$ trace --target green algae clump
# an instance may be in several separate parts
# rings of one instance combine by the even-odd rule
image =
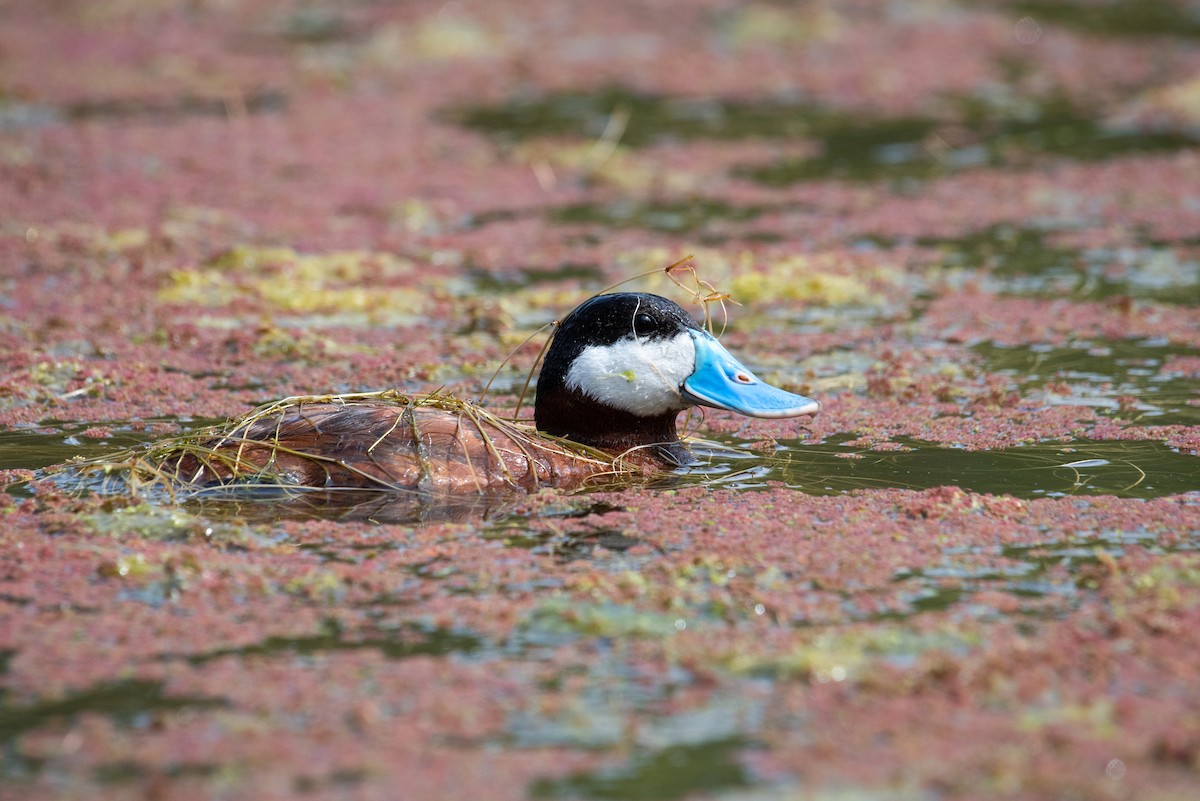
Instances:
[[[424,313],[430,305],[427,292],[415,287],[419,270],[413,262],[389,253],[351,250],[302,255],[290,248],[237,246],[204,264],[171,272],[166,286],[159,290],[158,297],[161,302],[221,308],[237,301],[258,303],[268,312],[321,315],[347,314],[415,318]]]

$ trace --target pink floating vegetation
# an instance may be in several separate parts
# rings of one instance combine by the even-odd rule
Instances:
[[[1095,31],[1112,4],[1015,12],[1011,2],[890,4],[566,3],[202,3],[7,3],[0,17],[0,495],[0,733],[6,798],[479,799],[662,797],[1193,798],[1200,759],[1200,591],[1196,403],[1200,332],[1195,296],[1200,173],[1194,107],[1200,46],[1194,36]],[[545,491],[401,522],[386,510],[195,506],[82,493],[34,468],[191,431],[284,396],[383,390],[475,396],[507,354],[486,408],[510,412],[540,342],[524,340],[596,290],[690,254],[718,291],[741,290],[724,338],[764,378],[824,401],[814,420],[748,420],[713,410],[688,422],[695,437],[750,444],[702,475],[586,492]],[[1002,449],[1052,455],[1003,475],[1022,488],[1008,495],[964,490]],[[533,112],[483,131],[454,123],[463,109],[503,110],[527,105]],[[941,458],[967,467],[941,482],[896,472]],[[754,170],[784,164],[813,169],[811,180],[766,184]],[[852,179],[817,167],[857,147],[863,154]],[[583,114],[578,97],[615,88],[613,107]],[[1047,463],[1077,483],[1041,498]],[[1120,470],[1130,478],[1096,494],[1091,471]],[[1066,349],[1084,361],[1064,367],[1036,361]],[[730,138],[697,135],[722,123]]]

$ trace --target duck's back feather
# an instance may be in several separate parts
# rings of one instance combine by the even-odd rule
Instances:
[[[328,488],[410,489],[438,493],[473,493],[516,488],[531,490],[542,486],[575,487],[591,476],[611,470],[607,462],[575,453],[558,442],[541,437],[530,427],[504,423],[465,406],[457,411],[431,405],[360,402],[351,404],[321,402],[292,404],[246,420],[178,457],[169,469],[176,481],[192,485],[249,483]]]

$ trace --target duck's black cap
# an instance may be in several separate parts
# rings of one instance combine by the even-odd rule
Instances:
[[[663,297],[647,293],[615,293],[596,296],[582,303],[560,323],[545,361],[543,373],[554,373],[557,369],[564,375],[575,358],[587,347],[611,345],[629,336],[660,338],[670,338],[685,330],[699,328],[694,319],[679,305]]]

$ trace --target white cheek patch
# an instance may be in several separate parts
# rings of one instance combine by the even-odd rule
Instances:
[[[695,370],[696,356],[695,344],[690,334],[683,332],[670,339],[625,338],[612,345],[588,347],[573,361],[566,377],[566,387],[580,391],[603,404],[640,416],[653,416],[672,411],[679,411],[689,406],[680,393],[680,386]]]

